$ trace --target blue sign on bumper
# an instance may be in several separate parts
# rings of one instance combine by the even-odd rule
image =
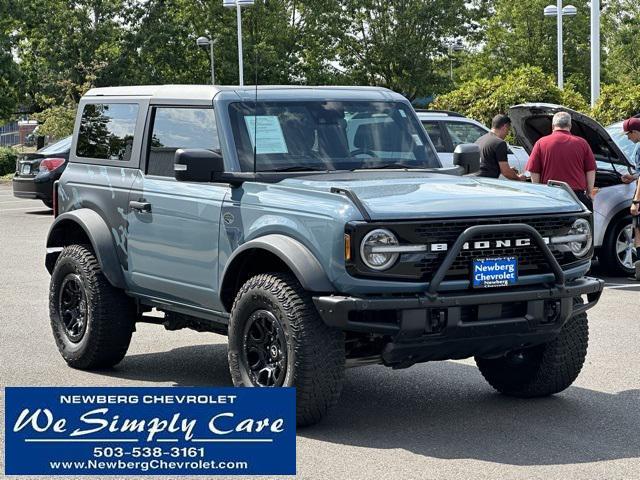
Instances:
[[[6,387],[5,392],[5,474],[13,475],[295,475],[295,390],[291,388],[259,389],[255,388],[70,388]]]
[[[503,257],[501,258],[491,258],[477,259],[473,261],[472,270],[472,281],[473,287],[478,288],[503,287],[516,284],[518,279],[518,264],[517,257]]]

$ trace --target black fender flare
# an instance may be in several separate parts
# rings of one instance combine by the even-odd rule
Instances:
[[[79,227],[89,240],[94,251],[103,273],[109,282],[115,287],[125,289],[126,285],[120,261],[118,257],[112,235],[104,219],[92,209],[84,208],[65,213],[57,217],[51,226],[47,238],[47,251],[45,263],[50,274],[52,272],[56,259],[64,247],[70,244],[68,240],[69,236],[69,230],[75,227]]]
[[[328,278],[322,266],[318,260],[308,248],[298,241],[290,237],[279,234],[269,234],[249,241],[243,244],[232,253],[227,262],[222,273],[219,290],[221,294],[233,279],[234,266],[242,259],[243,254],[251,250],[262,250],[267,251],[278,257],[291,270],[305,290],[312,292],[332,292],[336,290]]]

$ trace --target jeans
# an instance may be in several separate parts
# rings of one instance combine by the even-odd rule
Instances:
[[[574,191],[580,201],[592,212],[593,212],[593,203],[591,198],[583,191]]]

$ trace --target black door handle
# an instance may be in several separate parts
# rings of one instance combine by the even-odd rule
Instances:
[[[129,203],[129,207],[133,210],[144,213],[150,213],[151,211],[151,203],[142,200],[140,201],[130,201]]]

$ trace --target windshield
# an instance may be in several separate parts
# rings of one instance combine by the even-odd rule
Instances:
[[[283,102],[259,102],[255,108],[253,103],[232,103],[229,108],[231,122],[240,164],[243,171],[254,171],[254,145],[256,153],[255,171],[348,170],[382,168],[437,168],[441,166],[433,147],[415,116],[410,106],[400,102],[380,102],[289,101]]]
[[[54,153],[65,153],[70,150],[72,138],[72,135],[63,139],[40,150],[37,153],[46,155]]]
[[[635,144],[627,138],[623,131],[622,122],[619,122],[606,127],[606,129],[611,137],[624,153],[633,165],[638,165],[639,160],[637,156],[639,144]]]

